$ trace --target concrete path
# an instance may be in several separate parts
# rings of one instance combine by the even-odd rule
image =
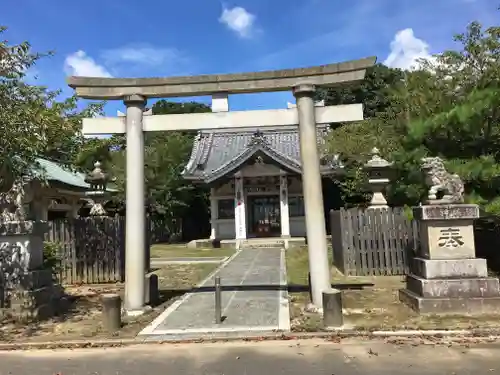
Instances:
[[[21,352],[0,352],[0,375],[7,374],[23,375],[46,374],[85,375],[89,374],[104,375],[181,375],[219,375],[223,374],[240,375],[367,375],[479,375],[500,374],[500,345],[443,346],[425,345],[416,346],[387,344],[380,342],[364,342],[344,340],[339,344],[331,343],[320,340],[307,340],[300,342],[296,341],[215,343],[175,345],[151,345],[122,348],[97,349],[27,351]]]
[[[238,252],[221,265],[219,269],[205,280],[195,291],[186,295],[170,307],[139,334],[138,339],[166,340],[170,339],[207,337],[214,333],[232,336],[237,336],[253,332],[268,332],[280,330],[288,331],[290,327],[284,249],[276,248],[266,248],[262,249],[245,249]],[[215,324],[215,304],[214,281],[216,276],[220,276],[222,287],[222,314],[225,318],[220,325]]]
[[[174,257],[170,258],[151,258],[151,266],[159,266],[169,264],[189,264],[212,263],[221,263],[228,259],[228,257]]]

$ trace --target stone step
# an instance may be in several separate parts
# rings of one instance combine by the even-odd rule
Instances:
[[[482,278],[445,279],[426,279],[413,275],[407,275],[407,289],[419,296],[426,298],[461,298],[500,297],[500,285],[498,279],[486,277]]]
[[[463,314],[465,315],[500,314],[500,297],[476,298],[424,298],[407,289],[401,289],[399,292],[399,297],[400,301],[411,307],[414,310],[421,314],[438,314],[442,315],[446,314],[451,315]]]
[[[470,278],[484,278],[488,276],[487,264],[486,259],[477,258],[467,259],[441,260],[433,260],[415,257],[410,266],[412,274],[427,279],[447,279]]]
[[[284,247],[285,245],[285,241],[281,240],[246,240],[248,241],[244,241],[240,244],[240,248],[269,248]]]

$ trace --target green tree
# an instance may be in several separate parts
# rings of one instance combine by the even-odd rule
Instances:
[[[333,130],[329,142],[329,152],[341,154],[347,166],[346,177],[340,183],[347,201],[363,203],[366,175],[359,169],[369,156],[369,151],[374,145],[381,149],[383,156],[395,162],[395,179],[387,192],[390,202],[398,205],[418,203],[426,193],[420,169],[420,158],[425,155],[443,157],[450,171],[459,174],[466,184],[467,199],[484,205],[487,210],[500,212],[499,186],[500,114],[500,55],[500,27],[492,27],[484,30],[478,22],[472,22],[463,33],[456,36],[455,41],[461,44],[461,48],[444,52],[427,61],[421,61],[419,70],[394,73],[393,80],[379,90],[377,96],[373,92],[363,97],[355,86],[352,94],[343,89],[326,98],[327,104],[339,104],[364,101],[369,109],[366,121],[343,125]],[[377,89],[370,80],[374,75],[367,74],[365,86]],[[377,101],[385,105],[378,107],[373,105],[374,98],[383,97]]]
[[[439,98],[439,104],[424,116],[419,116],[408,124],[408,135],[405,140],[405,149],[413,149],[419,147],[429,154],[443,157],[451,171],[458,173],[466,183],[466,192],[470,200],[484,205],[487,210],[500,212],[500,200],[497,198],[500,186],[498,177],[500,173],[500,27],[491,27],[485,30],[476,22],[472,22],[464,33],[457,35],[454,39],[462,45],[461,51],[447,51],[436,58],[436,62],[425,67],[433,72],[426,77],[427,81],[439,82],[432,89],[421,93],[427,104]],[[426,80],[419,80],[421,85]]]
[[[152,107],[153,114],[177,114],[196,113],[200,113],[211,112],[211,108],[208,106],[202,103],[191,101],[193,102],[173,102],[165,100],[158,100]]]
[[[341,158],[345,165],[345,173],[342,179],[335,178],[334,182],[340,186],[344,202],[348,205],[366,202],[369,196],[366,190],[366,174],[362,171],[362,166],[369,158],[372,147],[378,147],[384,155],[390,154],[400,146],[399,136],[392,127],[387,126],[386,119],[389,115],[387,113],[397,98],[391,95],[392,89],[403,80],[404,75],[401,70],[391,68],[377,63],[374,67],[367,69],[366,77],[363,81],[355,85],[347,87],[341,87],[318,91],[317,100],[325,100],[325,105],[337,105],[363,103],[365,121],[335,124],[328,138],[327,146],[329,154],[340,154]]]
[[[196,132],[190,131],[185,132],[175,131],[173,132],[147,132],[145,139],[145,162],[146,196],[152,214],[168,220],[182,217],[185,211],[196,199],[206,199],[206,189],[196,186],[182,178],[181,173],[189,158]],[[211,108],[205,104],[193,102],[185,103],[170,102],[165,100],[160,100],[151,107],[154,115],[210,112]],[[123,143],[117,151],[112,152],[113,173],[117,176],[117,182],[123,192],[125,187],[125,147]],[[110,141],[119,144],[120,140],[116,138]]]
[[[25,42],[17,45],[11,45],[3,40],[0,44],[0,107],[0,167],[0,183],[3,189],[9,188],[13,180],[17,179],[24,175],[29,175],[35,164],[36,157],[49,157],[65,163],[70,163],[82,139],[79,131],[82,117],[92,116],[100,112],[102,105],[98,104],[89,106],[82,111],[77,111],[77,99],[73,97],[61,101],[57,99],[61,91],[51,91],[45,87],[26,84],[25,79],[27,70],[34,66],[42,58],[53,53],[42,54],[33,52],[29,43]],[[0,35],[6,31],[6,27],[0,27]]]
[[[113,151],[116,147],[115,141],[119,138],[113,137],[111,138],[83,138],[79,150],[73,154],[74,163],[81,171],[89,171],[93,169],[96,161],[100,162],[103,169],[109,173],[112,172],[113,167],[112,163],[113,157]]]
[[[338,87],[318,90],[316,96],[316,100],[325,100],[325,105],[335,105],[363,103],[364,107],[364,117],[365,119],[377,116],[377,114],[385,112],[391,105],[392,98],[389,94],[392,87],[403,79],[403,73],[401,70],[388,67],[379,63],[367,69],[364,80],[354,85],[346,87]]]

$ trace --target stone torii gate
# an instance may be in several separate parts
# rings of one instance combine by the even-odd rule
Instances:
[[[144,162],[144,131],[161,131],[259,127],[286,125],[299,125],[300,150],[301,154],[309,264],[311,277],[312,303],[319,308],[322,304],[322,292],[331,288],[328,259],[319,156],[317,142],[316,123],[323,123],[355,121],[364,119],[362,104],[320,107],[315,107],[313,98],[316,86],[330,87],[352,83],[364,79],[366,69],[374,65],[377,58],[370,57],[358,60],[305,68],[234,74],[207,75],[159,78],[115,78],[69,77],[68,83],[80,98],[103,100],[122,100],[126,106],[126,116],[113,118],[95,118],[83,120],[83,133],[88,135],[126,133],[126,251],[125,290],[124,307],[128,315],[138,315],[144,311],[145,269],[144,251],[145,247]],[[289,109],[229,112],[228,94],[286,91],[292,90],[297,102],[296,108]],[[144,116],[144,110],[148,98],[166,98],[200,96],[211,95],[213,113],[183,114]]]

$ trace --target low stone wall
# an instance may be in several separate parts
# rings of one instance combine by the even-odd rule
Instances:
[[[0,310],[0,316],[6,318],[12,318],[13,320],[25,322],[35,320],[41,320],[46,319],[56,314],[61,308],[61,300],[63,293],[62,287],[53,284],[52,278],[52,274],[50,270],[38,270],[36,271],[29,271],[24,277],[25,280],[31,280],[28,282],[24,281],[19,284],[8,286],[4,290],[4,306]]]
[[[45,319],[57,313],[61,307],[62,287],[54,283],[52,270],[43,268],[43,245],[44,223],[35,223],[31,222],[13,223],[12,222],[0,224],[0,317],[7,317],[22,322]]]

